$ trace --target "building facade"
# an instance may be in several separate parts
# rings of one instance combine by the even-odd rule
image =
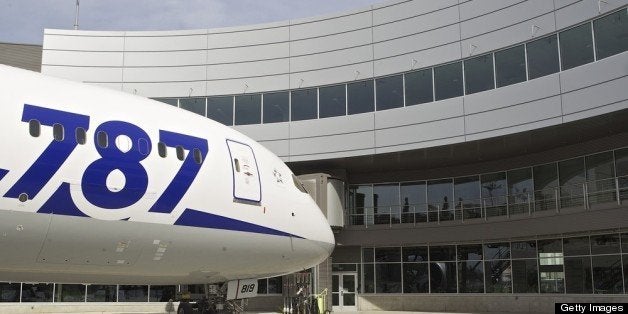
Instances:
[[[45,30],[41,72],[149,97],[230,125],[266,146],[287,162],[297,174],[326,173],[345,182],[344,224],[336,229],[337,248],[332,257],[332,301],[335,310],[350,309],[480,311],[552,311],[554,302],[571,300],[626,301],[628,290],[628,19],[628,1],[581,1],[569,0],[449,1],[397,0],[342,14],[258,25],[206,30],[142,32],[109,32]]]

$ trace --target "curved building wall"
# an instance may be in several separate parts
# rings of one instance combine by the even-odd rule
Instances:
[[[561,31],[624,7],[628,1],[611,1],[598,3],[590,1],[417,1],[391,1],[344,14],[259,25],[207,30],[143,32],[106,32],[45,30],[42,72],[155,98],[163,97],[180,98],[219,95],[251,95],[276,91],[297,90],[353,82],[423,69],[436,72],[438,66],[461,60],[467,61],[488,52],[495,52]],[[237,129],[256,139],[287,161],[313,160],[394,152],[477,140],[555,125],[627,108],[627,53],[623,52],[573,68],[508,86],[470,94],[468,83],[461,77],[468,95],[386,110],[374,103],[376,110],[352,115],[349,103],[348,114],[323,119],[320,109],[314,119],[299,121],[286,122],[259,124],[235,125]],[[294,112],[296,97],[292,95],[292,108]]]

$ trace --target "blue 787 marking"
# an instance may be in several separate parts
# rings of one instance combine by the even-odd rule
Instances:
[[[81,183],[83,194],[89,202],[101,208],[116,209],[127,207],[137,203],[147,191],[148,181],[148,174],[140,161],[145,159],[151,152],[151,142],[146,132],[136,125],[122,121],[107,121],[98,126],[97,131],[103,131],[111,135],[110,144],[104,148],[96,145],[96,148],[102,158],[95,160],[85,169]],[[181,146],[189,151],[188,155],[181,167],[161,196],[151,208],[151,212],[171,213],[183,197],[200,171],[201,164],[195,163],[192,150],[196,148],[200,150],[203,156],[207,156],[208,148],[207,140],[188,135],[168,131],[160,130],[160,140],[169,147]],[[54,140],[4,196],[17,199],[21,193],[26,193],[33,199],[61,167],[78,144],[73,136],[66,135],[62,141]],[[89,116],[24,104],[22,122],[28,122],[35,119],[43,125],[50,126],[57,124],[62,124],[68,135],[79,126],[87,130],[89,126]],[[112,192],[106,186],[106,178],[114,170],[120,170],[125,176],[126,184],[120,191]],[[131,139],[132,144],[128,151],[121,151],[114,142],[119,135],[125,135]],[[148,147],[143,154],[139,143],[143,141]],[[96,144],[98,132],[95,132],[94,139]]]

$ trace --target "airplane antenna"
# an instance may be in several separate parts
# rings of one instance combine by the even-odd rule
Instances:
[[[78,30],[79,24],[79,0],[76,0],[76,10],[75,17],[74,30]]]

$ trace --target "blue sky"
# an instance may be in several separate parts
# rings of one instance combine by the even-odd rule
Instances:
[[[156,30],[197,29],[254,24],[286,20],[363,8],[384,0],[80,0],[80,9],[79,28],[86,30]],[[0,42],[42,44],[43,28],[73,29],[76,0],[0,0]]]

